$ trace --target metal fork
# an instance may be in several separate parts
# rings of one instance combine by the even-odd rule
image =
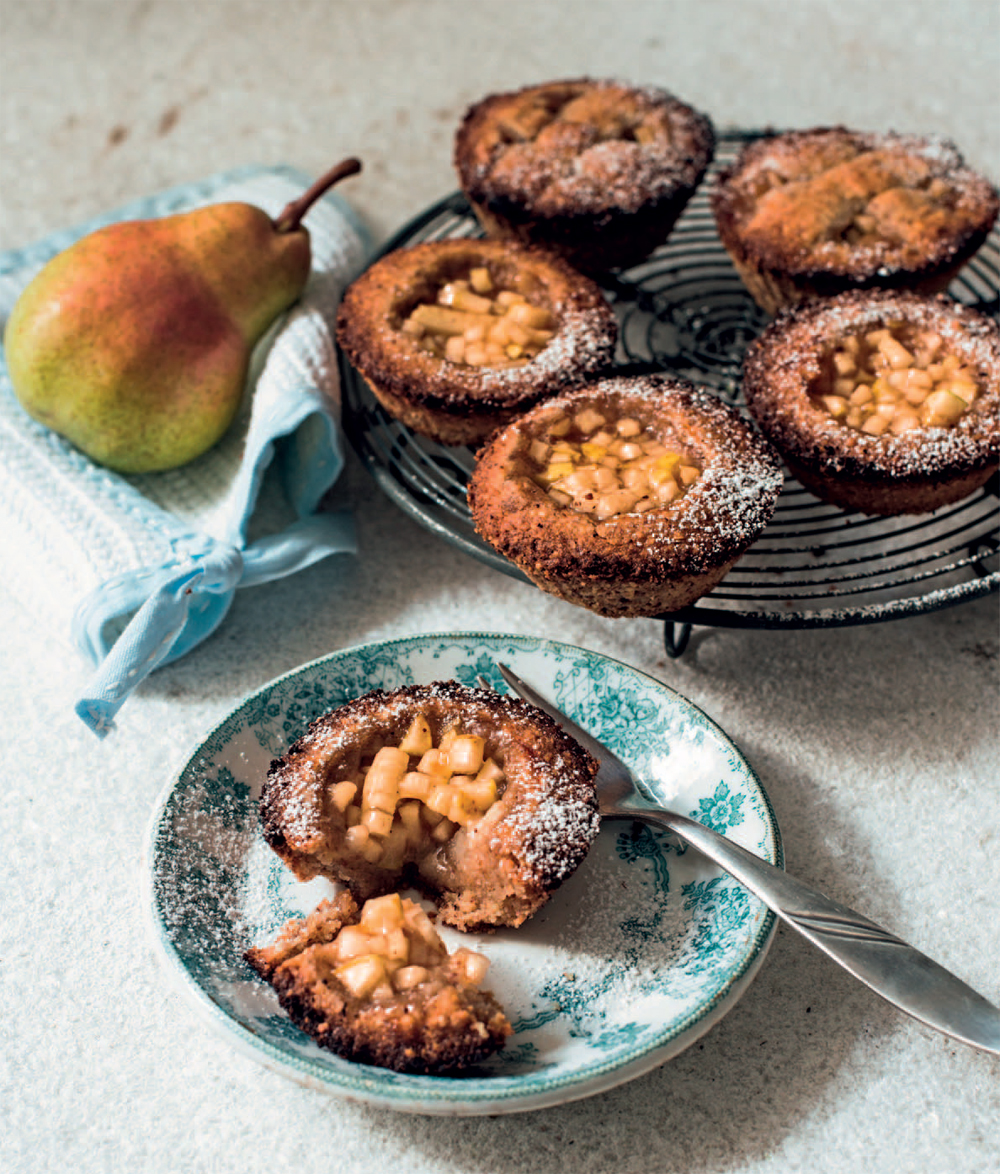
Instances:
[[[596,779],[602,818],[638,820],[668,829],[721,867],[771,908],[776,915],[883,998],[921,1022],[971,1046],[1000,1055],[1000,1010],[947,970],[905,942],[862,915],[833,900],[704,825],[652,802],[628,767],[606,747],[550,703],[504,664],[496,665],[510,690],[554,719],[601,763]],[[481,675],[477,680],[484,689],[492,686]]]

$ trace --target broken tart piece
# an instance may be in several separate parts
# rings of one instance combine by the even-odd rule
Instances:
[[[481,1061],[502,1047],[512,1028],[492,993],[479,988],[490,964],[483,955],[463,948],[450,954],[427,914],[418,903],[393,892],[367,901],[361,909],[347,892],[320,904],[308,918],[288,922],[272,945],[248,949],[244,958],[275,990],[282,1006],[294,1023],[323,1047],[349,1060],[416,1074],[444,1074],[458,1072]]]
[[[600,827],[594,782],[598,763],[543,712],[516,699],[451,681],[374,691],[314,721],[283,758],[272,761],[259,806],[265,840],[301,881],[322,875],[345,884],[359,902],[413,884],[438,903],[442,922],[463,930],[521,925],[582,862]]]

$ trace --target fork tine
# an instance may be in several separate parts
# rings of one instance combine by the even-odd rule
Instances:
[[[626,769],[607,747],[596,739],[587,731],[573,721],[564,713],[549,702],[533,688],[525,682],[504,663],[497,662],[497,668],[506,683],[516,695],[545,712],[579,743],[604,765],[613,762],[624,770]]]

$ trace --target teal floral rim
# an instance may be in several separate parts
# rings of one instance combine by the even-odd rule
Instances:
[[[413,1112],[461,1115],[525,1111],[589,1096],[642,1074],[682,1051],[729,1011],[755,976],[773,936],[775,916],[735,881],[669,835],[631,822],[606,823],[583,865],[525,927],[492,935],[444,934],[453,950],[460,941],[492,959],[486,984],[502,1002],[515,1030],[505,1050],[462,1079],[405,1075],[344,1061],[318,1047],[290,1023],[269,989],[241,960],[247,946],[270,940],[286,919],[304,914],[333,889],[325,880],[299,884],[264,843],[258,831],[256,805],[267,768],[321,713],[371,690],[452,678],[473,685],[480,674],[504,691],[496,664],[503,660],[628,763],[642,779],[651,797],[711,826],[780,867],[780,837],[771,805],[753,769],[712,719],[664,684],[616,660],[572,646],[523,636],[458,633],[404,638],[342,650],[305,665],[258,689],[214,729],[169,782],[148,830],[145,901],[153,939],[182,988],[232,1045],[305,1084],[368,1103]]]

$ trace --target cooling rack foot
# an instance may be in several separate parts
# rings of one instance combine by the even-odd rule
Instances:
[[[687,622],[679,623],[669,620],[664,622],[664,647],[667,655],[672,659],[680,656],[687,646],[691,631],[691,624]]]

